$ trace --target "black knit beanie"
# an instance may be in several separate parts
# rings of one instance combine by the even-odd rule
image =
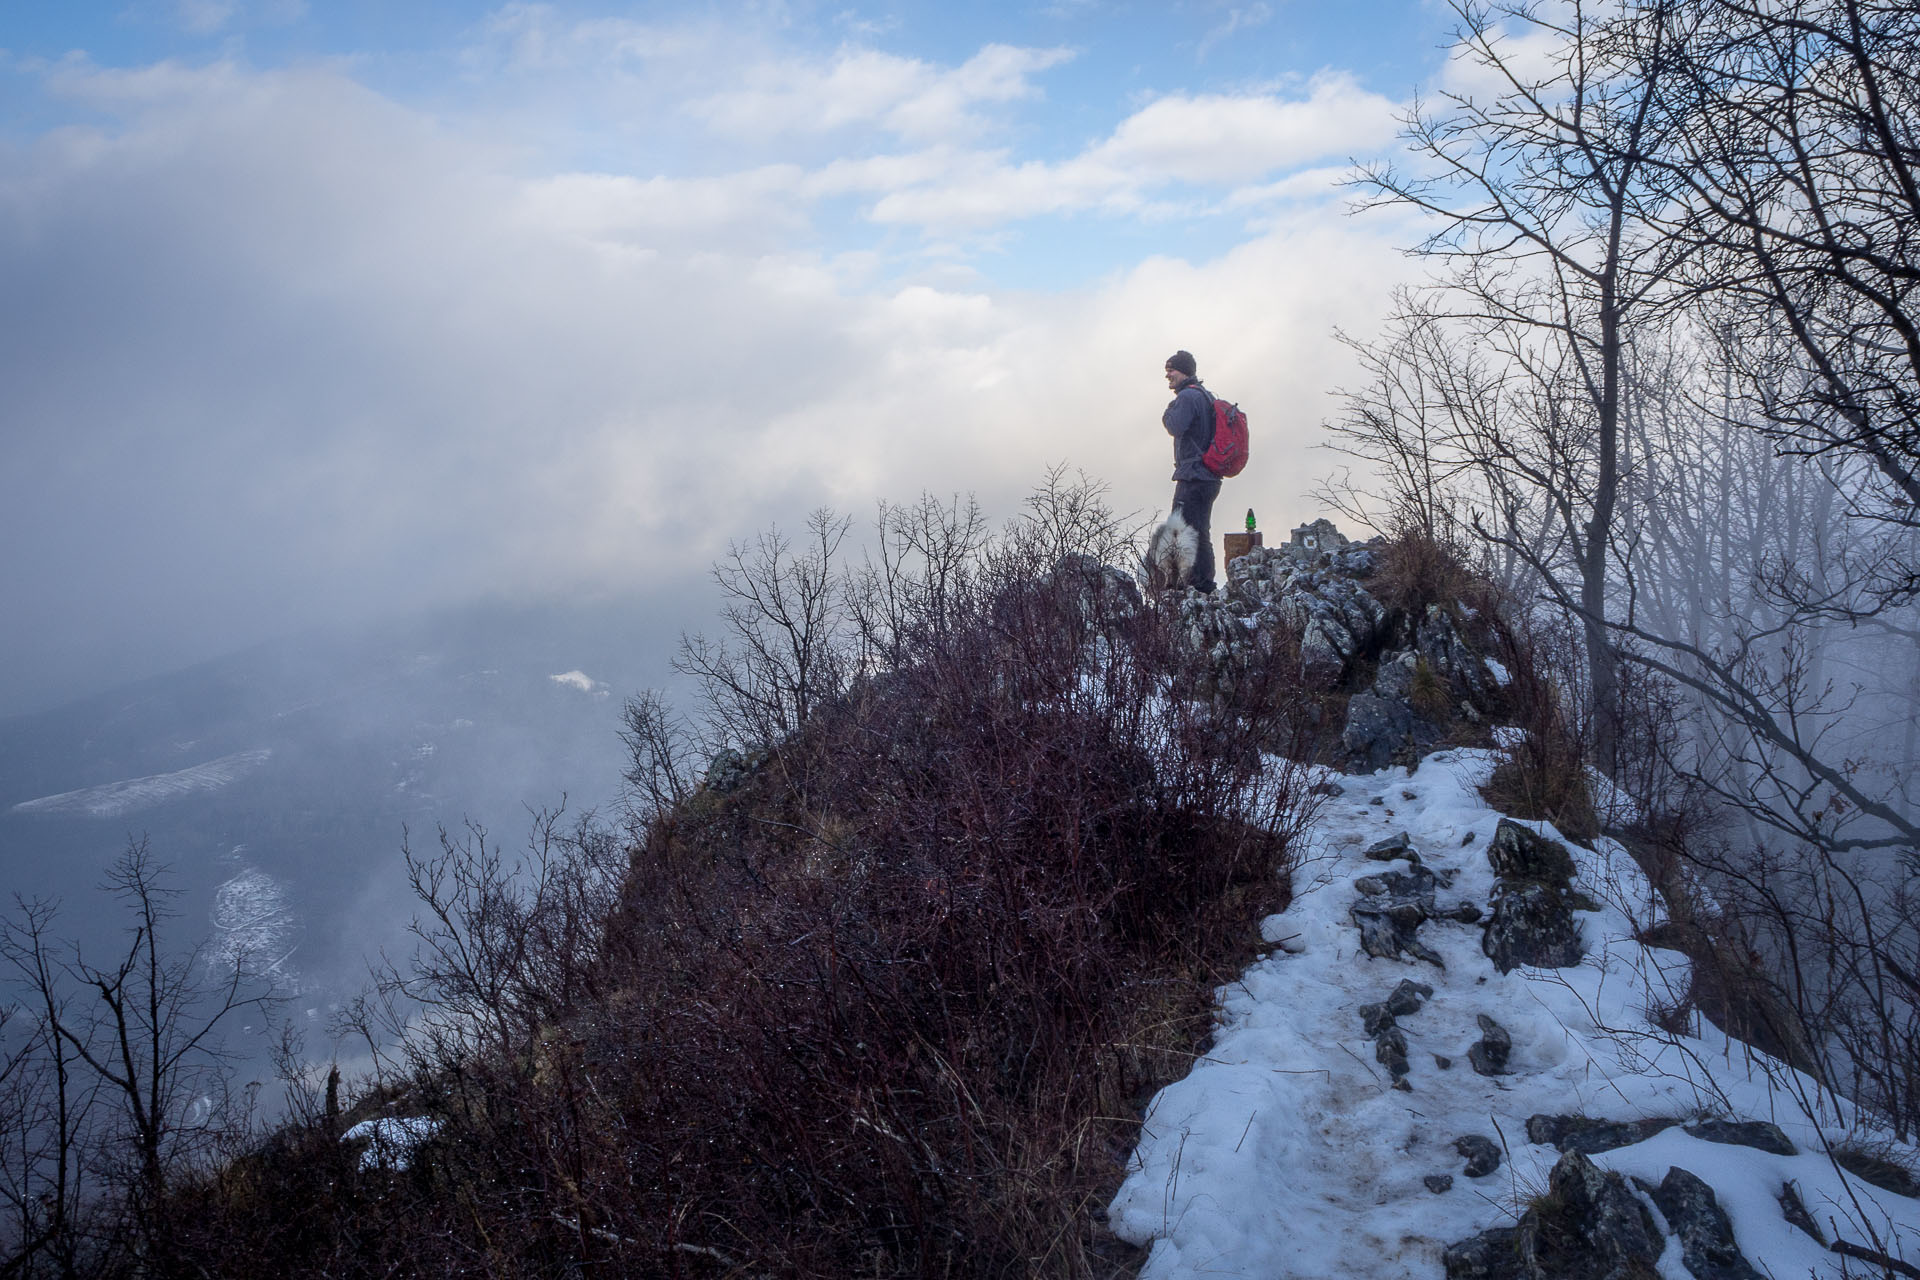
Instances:
[[[1178,350],[1166,361],[1165,368],[1177,371],[1190,378],[1195,377],[1197,372],[1197,366],[1194,356],[1185,350]]]

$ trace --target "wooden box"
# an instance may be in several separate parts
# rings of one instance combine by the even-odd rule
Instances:
[[[1224,564],[1229,564],[1235,559],[1254,548],[1264,546],[1262,531],[1256,531],[1251,533],[1243,532],[1226,533],[1224,537]]]

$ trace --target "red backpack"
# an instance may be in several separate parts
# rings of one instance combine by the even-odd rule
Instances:
[[[1212,474],[1223,479],[1237,476],[1246,466],[1249,455],[1249,436],[1246,416],[1236,405],[1209,395],[1214,422],[1212,443],[1203,456],[1202,463]]]

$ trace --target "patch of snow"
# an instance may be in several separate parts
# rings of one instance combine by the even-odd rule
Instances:
[[[1489,656],[1481,658],[1484,665],[1498,687],[1507,687],[1511,682],[1511,674],[1507,668],[1495,658]]]
[[[31,814],[78,814],[95,818],[112,818],[192,794],[221,789],[265,764],[272,757],[271,749],[261,748],[236,753],[179,771],[120,781],[51,795],[15,804],[11,812]]]
[[[1116,1233],[1150,1249],[1142,1280],[1231,1275],[1293,1280],[1409,1280],[1442,1275],[1444,1248],[1492,1226],[1510,1226],[1543,1189],[1560,1152],[1527,1142],[1526,1119],[1537,1112],[1625,1119],[1712,1114],[1777,1122],[1802,1153],[1788,1158],[1696,1139],[1676,1127],[1649,1141],[1593,1156],[1596,1164],[1657,1182],[1675,1165],[1713,1185],[1746,1258],[1780,1276],[1839,1276],[1841,1260],[1784,1222],[1777,1201],[1783,1181],[1795,1182],[1816,1220],[1864,1240],[1863,1214],[1896,1253],[1920,1250],[1920,1204],[1873,1188],[1833,1168],[1821,1145],[1866,1126],[1850,1106],[1828,1102],[1810,1116],[1793,1099],[1822,1097],[1813,1082],[1703,1023],[1698,1035],[1672,1036],[1649,1022],[1648,1008],[1671,1004],[1689,983],[1688,960],[1632,941],[1653,900],[1644,875],[1616,842],[1574,848],[1578,885],[1602,904],[1578,916],[1589,954],[1577,967],[1496,972],[1480,947],[1482,928],[1435,918],[1420,933],[1446,966],[1366,957],[1351,919],[1358,877],[1385,869],[1359,856],[1364,846],[1404,828],[1427,866],[1452,878],[1436,895],[1442,912],[1462,901],[1487,906],[1495,881],[1485,849],[1501,817],[1482,802],[1473,784],[1493,765],[1492,752],[1462,749],[1425,760],[1411,778],[1402,770],[1338,779],[1343,803],[1324,807],[1308,837],[1290,908],[1262,922],[1261,937],[1276,948],[1217,993],[1217,1034],[1186,1078],[1163,1088],[1150,1105],[1126,1179],[1108,1210]],[[1403,977],[1432,986],[1433,998],[1396,1022],[1408,1042],[1411,1092],[1395,1091],[1357,1009],[1385,999]],[[1479,1076],[1468,1062],[1483,1013],[1499,1023],[1514,1041],[1507,1075]],[[1504,1149],[1499,1170],[1468,1180],[1455,1138],[1480,1134]],[[1452,1189],[1436,1195],[1422,1183],[1427,1175],[1452,1175]],[[1559,839],[1549,823],[1524,824]]]
[[[295,984],[296,978],[288,963],[295,951],[289,940],[298,926],[282,885],[270,875],[248,867],[220,885],[215,892],[211,916],[213,931],[206,954],[210,973],[231,974],[242,970],[271,979],[277,986]]]
[[[1603,826],[1611,828],[1629,826],[1644,816],[1642,808],[1635,800],[1598,770],[1589,767],[1586,772],[1589,790]]]
[[[360,1168],[364,1170],[383,1168],[399,1171],[406,1170],[417,1146],[438,1132],[442,1122],[432,1117],[416,1116],[412,1117],[384,1117],[358,1122],[342,1135],[342,1142],[365,1141],[369,1144],[360,1156]]]
[[[1525,729],[1509,725],[1497,725],[1491,727],[1491,735],[1497,747],[1504,750],[1513,748],[1524,742],[1528,736]]]

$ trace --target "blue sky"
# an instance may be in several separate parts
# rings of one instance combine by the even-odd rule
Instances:
[[[1360,110],[1396,102],[1433,73],[1449,22],[1443,6],[1410,1],[1112,4],[1089,0],[1004,4],[622,6],[328,3],[299,0],[139,0],[123,4],[7,5],[4,127],[18,141],[73,122],[115,127],[114,113],[48,88],[61,69],[231,65],[255,72],[326,67],[461,134],[489,136],[518,150],[510,163],[528,175],[566,171],[715,178],[770,164],[824,165],[853,156],[906,155],[930,143],[963,141],[1019,164],[1067,165],[1113,132],[1116,124],[1157,102],[1205,97],[1246,102],[1299,98],[1318,77],[1335,77]],[[1221,252],[1244,227],[1244,218],[1212,210],[1223,190],[1263,171],[1257,161],[1213,181],[1164,177],[1140,193],[1143,212],[1082,200],[954,225],[903,224],[862,191],[810,199],[807,242],[827,251],[878,248],[897,270],[916,254],[960,260],[996,283],[1015,288],[1056,288],[1170,248],[1188,254]],[[1276,173],[1308,160],[1337,165],[1378,141],[1379,129],[1324,130],[1321,146],[1286,146]],[[939,94],[938,78],[963,78],[970,66],[980,83],[972,93],[954,84],[916,125],[889,128],[886,113],[917,87]],[[844,95],[832,119],[775,129],[764,113],[807,113],[810,90]],[[1191,112],[1189,126],[1205,133],[1207,113]]]
[[[1402,279],[1414,229],[1392,215],[1348,216],[1337,182],[1351,161],[1391,153],[1397,111],[1448,76],[1445,9],[1423,3],[939,4],[482,5],[213,0],[47,5],[0,0],[0,291],[0,378],[12,389],[0,445],[0,540],[29,550],[0,564],[0,593],[32,621],[0,646],[0,712],[301,627],[492,595],[654,592],[669,606],[725,542],[823,504],[863,514],[878,500],[966,490],[1007,512],[1052,462],[1083,466],[1143,513],[1166,500],[1159,364],[1175,346],[1195,350],[1209,385],[1242,401],[1255,424],[1255,463],[1222,502],[1262,507],[1269,528],[1317,514],[1303,494],[1332,461],[1312,448],[1348,364],[1331,329],[1367,332]]]

